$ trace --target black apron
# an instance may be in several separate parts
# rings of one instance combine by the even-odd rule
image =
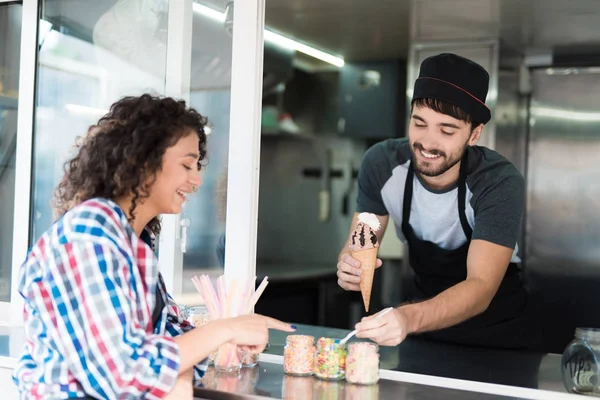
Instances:
[[[515,349],[536,349],[539,345],[540,340],[536,322],[526,320],[537,315],[530,310],[527,290],[522,279],[518,265],[511,263],[496,294],[485,312],[450,328],[422,334],[422,336],[441,341],[484,347]],[[426,300],[467,279],[467,257],[472,235],[472,230],[468,223],[465,212],[466,194],[466,182],[468,167],[466,151],[460,166],[458,185],[458,211],[461,224],[467,240],[462,246],[453,250],[444,249],[432,242],[419,239],[409,223],[410,219],[414,173],[413,162],[410,163],[404,191],[402,231],[408,243],[410,264],[415,274],[411,292],[405,299],[412,302]]]

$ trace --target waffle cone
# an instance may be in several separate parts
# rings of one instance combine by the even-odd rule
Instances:
[[[354,252],[352,252],[352,257],[360,261],[362,270],[360,286],[366,312],[368,312],[370,303],[373,282],[374,272],[376,265],[378,248],[373,248]]]

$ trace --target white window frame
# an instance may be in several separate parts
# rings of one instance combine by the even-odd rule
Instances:
[[[227,207],[226,222],[226,239],[224,273],[226,277],[255,277],[257,235],[261,122],[263,57],[263,35],[265,23],[265,0],[241,0],[234,3],[233,26],[230,128],[228,167]],[[179,215],[163,216],[163,224],[159,246],[159,259],[160,267],[169,291],[176,297],[181,294],[182,288],[183,254],[181,250]],[[182,98],[189,99],[189,74],[186,61],[172,70],[167,66],[167,93]],[[169,37],[168,50],[168,59],[178,60],[183,53],[172,45]],[[184,27],[173,31],[174,41],[179,34],[186,39],[191,38],[191,26],[185,29],[185,22]],[[187,92],[176,92],[185,85]],[[186,70],[182,71],[181,66],[185,66]],[[171,9],[168,16],[171,20]],[[171,51],[175,52],[171,58]]]
[[[228,172],[225,257],[224,272],[226,278],[250,278],[256,276],[256,263],[260,166],[261,120],[263,70],[265,12],[265,0],[243,0],[235,3],[234,14],[231,99],[230,130]]]
[[[22,14],[20,58],[19,98],[17,130],[15,192],[13,228],[13,238],[11,272],[11,291],[10,302],[0,302],[0,321],[8,322],[12,325],[22,325],[23,300],[18,291],[18,279],[19,269],[25,257],[29,245],[32,166],[33,136],[35,101],[35,97],[39,10],[39,0],[25,0],[21,2],[22,8]]]
[[[169,0],[168,35],[167,42],[165,94],[189,102],[191,79],[191,60],[193,29],[193,0]],[[161,215],[162,225],[159,243],[159,266],[169,293],[174,296],[180,295],[182,291],[183,254],[181,247],[180,213],[176,215]]]

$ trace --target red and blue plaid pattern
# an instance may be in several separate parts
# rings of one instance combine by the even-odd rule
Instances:
[[[135,234],[123,212],[116,203],[105,199],[93,199],[83,203],[69,212],[41,237],[29,253],[20,271],[19,291],[24,298],[25,344],[23,353],[15,369],[14,378],[23,399],[62,399],[89,396],[105,399],[160,399],[170,392],[178,375],[180,358],[178,347],[171,338],[194,328],[182,319],[177,306],[166,292],[163,280],[158,271],[158,262],[150,247]],[[152,316],[158,289],[166,305],[157,324],[153,327]],[[205,363],[196,367],[196,378],[200,378],[206,369]]]

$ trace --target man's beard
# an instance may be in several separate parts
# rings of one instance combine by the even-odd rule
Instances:
[[[425,150],[419,142],[415,142],[411,147],[412,155],[412,162],[415,170],[423,176],[432,177],[436,177],[442,175],[456,165],[462,158],[468,146],[467,144],[458,152],[449,157],[441,150]],[[420,151],[422,150],[433,155],[438,155],[444,160],[439,166],[435,167],[429,161],[418,161],[415,153]]]

